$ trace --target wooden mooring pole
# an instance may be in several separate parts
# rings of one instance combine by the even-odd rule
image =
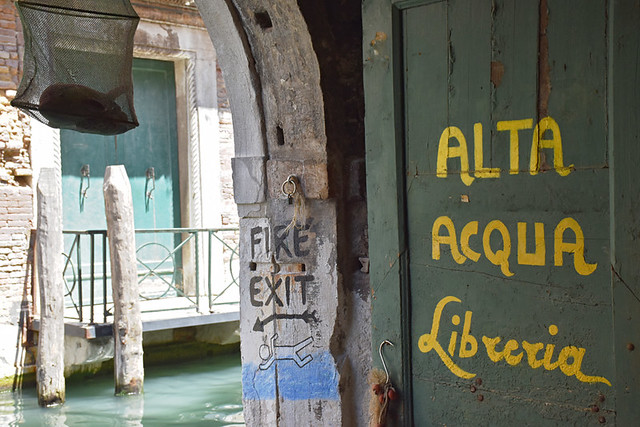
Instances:
[[[124,165],[106,167],[103,188],[111,264],[111,276],[114,306],[114,329],[113,333],[115,342],[114,364],[115,390],[116,395],[141,394],[143,389],[144,370],[143,366],[142,325],[138,294],[137,269],[133,207],[131,188]]]
[[[37,186],[37,201],[38,217],[36,251],[38,279],[40,294],[40,324],[37,360],[37,388],[38,402],[40,406],[49,406],[65,403],[64,352],[64,296],[62,268],[63,239],[62,230],[62,208],[60,183],[53,168],[42,168]]]

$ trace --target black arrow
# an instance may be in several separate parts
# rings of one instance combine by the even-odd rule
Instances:
[[[319,320],[316,315],[316,311],[309,313],[309,310],[307,310],[301,314],[274,314],[269,316],[262,320],[258,317],[254,325],[253,330],[260,332],[264,331],[264,326],[270,322],[277,319],[300,319],[305,321],[305,323],[318,322]]]

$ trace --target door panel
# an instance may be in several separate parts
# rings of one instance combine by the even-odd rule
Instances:
[[[65,230],[89,230],[106,228],[102,187],[105,168],[109,165],[124,164],[130,180],[134,209],[134,220],[136,229],[172,228],[181,226],[178,162],[177,150],[176,101],[174,66],[173,62],[141,59],[134,59],[133,66],[134,102],[140,126],[126,133],[115,136],[101,136],[66,130],[61,131],[63,204],[63,225]],[[153,266],[163,259],[174,246],[177,237],[171,234],[156,235],[150,234],[137,234],[136,239],[137,246],[150,243],[140,255],[147,264]],[[90,257],[89,247],[85,244],[82,248],[82,263],[86,274]],[[86,197],[81,196],[89,181],[81,175],[82,165],[89,165],[90,177],[90,186],[86,191]],[[95,252],[98,260],[102,250],[101,241],[97,241]],[[68,235],[65,239],[65,250],[69,250],[72,238]],[[164,269],[173,267],[164,262],[160,267]],[[101,275],[101,266],[97,264],[97,272]]]
[[[540,0],[517,1],[492,0],[365,0],[363,7],[369,224],[372,293],[373,350],[386,338],[397,344],[385,352],[392,380],[402,393],[401,404],[391,403],[388,417],[410,425],[586,425],[606,423],[632,424],[637,421],[640,369],[637,356],[640,266],[637,262],[640,202],[637,167],[639,140],[637,73],[632,71],[640,44],[639,9],[625,2]]]
[[[537,2],[517,2],[528,14],[509,3],[511,19],[494,19],[491,0],[441,2],[405,9],[402,14],[402,52],[404,59],[406,223],[409,252],[408,277],[411,308],[411,359],[414,418],[430,424],[488,422],[525,423],[533,417],[551,422],[580,422],[595,396],[609,394],[613,377],[611,297],[609,279],[609,176],[606,167],[606,103],[604,86],[605,62],[592,60],[606,52],[605,40],[577,44],[557,35],[562,28],[572,28],[576,38],[606,25],[605,2],[590,2],[592,19],[583,19],[554,1],[554,19],[547,29],[549,50],[541,55],[541,65],[530,62],[519,76],[508,66],[516,61],[504,56],[503,47],[513,52],[531,51],[531,39],[538,41],[539,19]],[[576,71],[585,76],[575,85]]]

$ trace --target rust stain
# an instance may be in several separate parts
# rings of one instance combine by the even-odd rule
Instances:
[[[504,73],[504,66],[502,62],[498,61],[491,61],[491,81],[494,87],[496,88],[500,86]]]
[[[376,32],[375,39],[370,42],[371,46],[374,46],[379,43],[386,41],[387,37],[386,33],[384,32],[378,31],[380,32]]]
[[[549,55],[549,47],[547,34],[547,30],[549,22],[549,12],[547,0],[541,0],[539,8],[539,18],[538,63],[538,111],[539,117],[544,117],[548,116],[548,105],[551,89]]]

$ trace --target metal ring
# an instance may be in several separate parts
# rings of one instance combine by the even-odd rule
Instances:
[[[297,185],[294,179],[292,179],[296,177],[293,175],[289,175],[286,181],[284,181],[281,187],[282,192],[285,196],[289,197],[296,193],[297,189]],[[285,189],[286,184],[291,184],[293,187],[291,192],[287,192]]]

